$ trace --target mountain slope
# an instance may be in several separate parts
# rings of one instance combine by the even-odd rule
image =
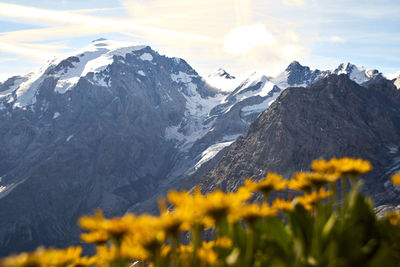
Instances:
[[[388,182],[388,175],[391,170],[387,168],[394,163],[398,164],[400,137],[400,95],[389,80],[382,79],[368,88],[359,86],[345,75],[330,75],[306,88],[287,88],[274,103],[253,122],[247,134],[238,138],[229,148],[217,165],[204,176],[199,185],[207,192],[218,188],[229,191],[234,190],[248,177],[259,179],[265,176],[268,171],[281,173],[288,178],[295,171],[308,169],[312,160],[321,157],[325,158],[346,156],[353,157],[360,157],[370,160],[375,168],[367,177],[364,191],[373,196],[377,203],[396,202],[399,198],[394,188]]]
[[[109,40],[99,39],[82,49],[65,57],[53,59],[40,69],[28,75],[12,77],[0,84],[0,158],[0,255],[31,249],[39,245],[65,246],[78,239],[77,217],[100,208],[109,216],[121,215],[127,211],[149,211],[156,204],[157,197],[164,194],[167,190],[185,184],[193,186],[204,173],[213,168],[232,142],[247,131],[250,125],[262,111],[269,107],[288,85],[312,83],[321,79],[321,72],[293,63],[286,70],[279,88],[268,76],[258,72],[252,72],[236,77],[220,69],[211,77],[216,83],[200,77],[194,69],[182,59],[162,56],[147,46],[114,42]],[[391,168],[398,168],[395,160]]]
[[[268,93],[274,87],[260,76],[246,79],[234,96],[211,87],[182,59],[164,57],[146,46],[117,43],[100,38],[85,48],[67,57],[55,59],[35,72],[23,77],[12,77],[0,85],[0,115],[2,122],[0,129],[0,217],[0,254],[32,249],[39,245],[63,246],[71,244],[72,240],[79,240],[76,221],[79,216],[92,212],[97,208],[102,208],[107,216],[120,215],[129,210],[139,210],[140,203],[152,200],[167,190],[190,172],[194,171],[247,130],[252,120],[262,111],[258,108],[242,113],[241,109],[262,103],[272,97],[277,97],[276,93]]]

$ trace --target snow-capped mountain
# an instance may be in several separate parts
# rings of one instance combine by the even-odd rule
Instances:
[[[263,75],[253,74],[239,82],[238,88],[225,92],[211,86],[182,59],[162,56],[147,46],[122,43],[99,39],[75,53],[49,61],[45,66],[27,75],[11,77],[0,85],[0,115],[2,122],[0,129],[0,208],[1,212],[0,231],[0,254],[4,255],[15,251],[32,249],[38,245],[64,246],[77,238],[78,230],[74,223],[80,215],[93,212],[98,206],[109,216],[119,215],[129,210],[140,210],[139,204],[164,192],[188,174],[199,169],[221,150],[246,131],[249,125],[266,106],[265,101],[278,96],[278,91]],[[236,80],[232,76],[221,73],[225,79]]]
[[[247,177],[257,180],[264,178],[268,172],[276,172],[281,174],[285,177],[291,177],[294,172],[300,170],[308,171],[311,161],[317,158],[349,157],[369,159],[374,169],[363,177],[362,191],[372,198],[375,204],[380,205],[386,204],[397,205],[400,200],[400,191],[390,181],[390,175],[400,171],[400,92],[394,87],[392,82],[383,78],[371,83],[367,87],[358,85],[345,74],[337,75],[331,74],[306,88],[289,88],[283,91],[275,102],[252,123],[247,133],[236,140],[232,145],[228,147],[215,165],[204,172],[196,185],[201,187],[203,191],[208,192],[218,189],[226,191],[235,191]]]
[[[322,78],[323,78],[330,74],[330,71],[311,70],[309,67],[303,66],[297,61],[292,61],[286,69],[275,77],[270,77],[271,81],[281,88],[284,89],[291,86],[293,87],[302,86],[307,86]]]
[[[213,73],[208,75],[208,78],[218,78],[231,79],[235,79],[235,77],[230,74],[225,70],[221,68],[219,68]]]
[[[155,203],[156,197],[189,177],[197,177],[215,165],[223,150],[248,130],[251,123],[289,86],[307,86],[332,72],[312,70],[293,61],[283,73],[273,78],[257,71],[235,76],[221,69],[203,79],[184,59],[167,57],[159,54],[148,46],[98,39],[77,52],[51,60],[41,68],[27,75],[12,77],[0,84],[0,158],[0,254],[31,249],[38,245],[64,246],[77,239],[78,231],[75,222],[80,215],[90,213],[99,206],[109,216],[120,215],[127,211],[140,211]],[[349,68],[350,77],[354,70]]]
[[[379,71],[375,69],[367,70],[363,67],[359,67],[350,63],[345,63],[347,64],[341,63],[332,73],[337,75],[344,74],[348,75],[350,79],[361,85],[377,79],[382,78],[382,74]]]
[[[205,77],[206,82],[211,86],[223,92],[230,92],[234,90],[239,84],[242,78],[241,77],[237,79],[236,77],[230,74],[225,70],[221,68],[219,68],[214,72]]]
[[[299,62],[293,60],[286,69],[286,70],[275,77],[270,77],[270,80],[282,89],[284,89],[290,86],[293,87],[297,87],[301,86],[303,87],[308,86],[323,78],[327,77],[328,75],[335,74],[337,75],[344,74],[348,75],[350,79],[361,85],[371,82],[383,77],[381,73],[377,70],[373,69],[371,70],[367,70],[363,67],[359,67],[350,63],[343,63],[339,65],[336,69],[320,71],[319,69],[313,70],[306,66],[302,66]]]

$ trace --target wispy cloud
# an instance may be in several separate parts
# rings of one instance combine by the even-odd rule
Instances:
[[[9,78],[16,75],[15,73],[0,73],[0,83],[1,83],[5,81]]]
[[[204,60],[216,60],[227,61],[232,60],[232,54],[241,56],[233,59],[243,65],[257,65],[258,59],[251,54],[257,53],[269,58],[269,64],[272,65],[284,59],[286,61],[289,55],[294,57],[304,49],[293,49],[293,47],[302,47],[298,44],[295,46],[290,43],[296,42],[301,38],[292,30],[285,27],[282,31],[274,27],[269,29],[266,23],[257,23],[253,18],[252,0],[235,0],[233,4],[231,0],[222,0],[218,1],[210,0],[197,1],[177,0],[172,1],[162,0],[156,0],[149,2],[133,0],[124,0],[122,5],[131,18],[119,18],[89,15],[97,11],[104,11],[109,9],[69,10],[61,11],[4,3],[0,3],[0,17],[12,19],[17,18],[28,23],[32,21],[45,27],[43,28],[0,33],[0,50],[10,53],[32,57],[36,60],[41,60],[68,48],[64,46],[52,46],[52,49],[34,44],[39,41],[43,42],[56,39],[73,38],[90,35],[117,32],[124,35],[141,38],[162,49],[169,54],[199,61],[200,50],[206,51]],[[291,32],[290,36],[280,32]],[[263,46],[265,51],[259,51]]]
[[[30,29],[0,32],[0,51],[33,58],[37,63],[48,56],[72,50],[64,44],[74,45],[77,40],[87,40],[87,36],[114,36],[146,42],[161,53],[185,58],[201,72],[216,68],[220,65],[229,67],[235,71],[241,71],[254,68],[268,71],[268,75],[281,69],[292,60],[299,60],[311,65],[339,61],[338,55],[350,55],[358,59],[363,55],[377,54],[370,52],[380,50],[379,57],[383,61],[390,56],[393,67],[398,62],[395,56],[397,51],[398,31],[392,26],[399,22],[398,16],[394,16],[400,9],[400,4],[390,0],[368,4],[361,0],[339,0],[338,4],[325,0],[318,1],[312,0],[201,0],[121,0],[115,2],[115,7],[95,7],[75,9],[65,1],[65,10],[55,10],[0,2],[0,20],[40,26]],[[390,17],[390,23],[383,25],[381,21]],[[30,3],[26,0],[21,0],[17,3]],[[53,43],[62,39],[66,43]],[[394,44],[388,50],[388,44]],[[344,60],[352,61],[351,57]]]
[[[232,29],[226,37],[224,41],[224,51],[228,53],[237,54],[244,54],[250,49],[256,46],[263,46],[273,44],[275,40],[271,33],[267,32],[265,25],[259,24],[255,24],[257,25],[243,26]]]
[[[335,42],[344,43],[345,41],[344,39],[338,36],[334,35],[330,37],[330,41]]]
[[[109,11],[121,10],[125,9],[122,7],[117,7],[113,8],[101,8],[83,9],[77,9],[65,10],[72,13],[83,14],[89,14],[93,13]]]
[[[109,18],[92,16],[79,14],[69,11],[59,11],[43,9],[12,4],[0,3],[0,16],[7,17],[14,17],[31,20],[40,21],[44,23],[54,23],[76,25],[77,27],[83,25],[92,29],[97,29],[106,32],[122,30],[136,31],[144,33],[160,34],[171,37],[189,39],[193,39],[199,41],[219,42],[220,40],[206,36],[199,35],[167,29],[166,28],[147,26],[136,23],[131,20],[125,19]],[[75,29],[79,32],[79,27]]]
[[[1,42],[0,40],[0,51],[4,51],[8,53],[11,53],[26,56],[31,58],[36,59],[41,62],[42,61],[50,58],[57,55],[58,54],[54,51],[49,51],[44,48],[44,47],[48,47],[50,46],[45,46],[33,44],[23,44],[9,43]]]
[[[397,71],[394,73],[389,73],[385,75],[388,79],[395,79],[399,77],[400,77],[400,70],[398,71]]]
[[[15,61],[18,59],[14,57],[1,57],[0,59],[0,63],[3,63]]]
[[[282,0],[282,2],[284,5],[291,6],[304,6],[305,4],[305,0]]]
[[[282,52],[283,48],[301,40],[300,35],[291,27],[292,23],[272,17],[264,16],[266,11],[275,5],[273,1],[262,1],[263,5],[259,5],[260,1],[250,0],[205,0],[199,1],[177,0],[155,0],[151,1],[125,0],[124,5],[134,20],[147,25],[158,26],[163,25],[169,29],[180,30],[184,29],[201,35],[212,36],[223,41],[219,44],[203,44],[200,49],[196,43],[189,41],[182,44],[180,54],[194,62],[198,62],[200,57],[199,50],[208,51],[202,59],[224,64],[228,61],[232,69],[258,68],[270,70],[280,68],[288,62],[288,56]],[[293,50],[292,56],[298,58],[302,53],[306,53],[305,49]],[[187,15],[184,17],[172,19],[167,16],[175,13]],[[261,21],[259,17],[260,13],[265,17]],[[297,43],[297,47],[302,48],[302,44]],[[173,47],[169,50],[174,52]],[[269,60],[267,65],[265,59]]]

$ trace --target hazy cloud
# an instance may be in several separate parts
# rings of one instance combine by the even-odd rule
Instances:
[[[390,56],[391,62],[396,62],[394,56],[398,50],[395,45],[398,36],[391,31],[384,31],[392,28],[389,23],[383,30],[377,30],[382,25],[376,22],[372,27],[368,27],[369,19],[382,19],[399,11],[400,5],[390,0],[365,6],[362,1],[338,0],[339,4],[328,1],[302,0],[232,0],[120,0],[111,8],[94,7],[87,9],[74,9],[65,1],[65,10],[54,10],[0,2],[0,20],[40,26],[30,29],[4,32],[0,33],[0,51],[33,58],[36,62],[42,60],[48,56],[72,50],[63,43],[48,43],[57,40],[73,42],[87,36],[109,35],[144,42],[163,54],[184,58],[200,72],[206,72],[219,67],[227,67],[234,72],[241,72],[250,69],[263,69],[269,74],[283,69],[291,60],[298,60],[306,64],[322,68],[327,64],[341,60],[337,53],[359,57],[378,57],[384,59]],[[341,42],[340,51],[330,50],[326,53],[326,46]],[[359,6],[364,6],[361,15],[355,16],[354,12],[359,11]],[[374,44],[374,51],[367,44]],[[363,29],[355,32],[355,27]],[[399,20],[394,16],[393,23]],[[29,3],[22,0],[17,3]],[[393,47],[386,47],[393,43]]]
[[[291,6],[301,6],[305,5],[305,0],[282,0],[282,2],[284,5]]]
[[[344,43],[345,41],[344,39],[338,36],[334,36],[336,35],[330,37],[330,41],[335,42]]]
[[[257,24],[258,25],[243,26],[232,29],[229,34],[225,37],[224,44],[224,51],[228,53],[237,54],[244,54],[251,48],[258,46],[263,46],[273,44],[275,40],[271,33],[267,32],[265,25]]]

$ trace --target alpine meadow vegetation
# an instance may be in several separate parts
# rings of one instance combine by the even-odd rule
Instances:
[[[1,266],[12,267],[58,267],[99,266],[119,267],[126,266],[180,267],[233,266],[333,266],[400,266],[400,211],[387,212],[382,218],[377,216],[371,199],[360,193],[362,183],[361,176],[372,169],[370,162],[361,159],[343,158],[326,161],[322,159],[313,161],[311,165],[312,172],[298,172],[288,180],[275,173],[268,173],[264,180],[256,181],[249,179],[235,192],[226,193],[218,190],[204,195],[198,188],[191,191],[170,191],[166,198],[159,200],[160,216],[127,214],[121,217],[106,219],[101,211],[97,211],[94,215],[81,217],[78,223],[85,232],[81,234],[81,241],[94,245],[96,253],[91,256],[82,256],[82,247],[70,247],[65,249],[39,248],[34,252],[12,255],[1,260]],[[400,186],[400,174],[395,174],[390,178],[396,186]],[[286,198],[281,197],[273,199],[277,191],[282,191]]]

